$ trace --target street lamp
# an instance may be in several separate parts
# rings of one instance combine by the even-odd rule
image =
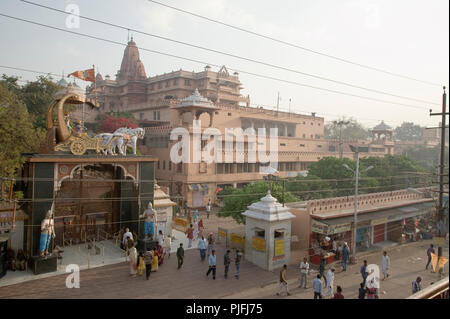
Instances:
[[[360,176],[359,161],[359,149],[358,147],[350,146],[350,147],[355,154],[356,156],[356,171],[350,168],[347,164],[343,164],[344,167],[354,173],[355,179],[355,185],[354,206],[354,226],[353,233],[352,252],[354,257],[356,258],[356,245],[357,227],[357,223],[358,201],[358,184]],[[368,166],[364,171],[364,172],[368,171],[374,167],[372,166]]]

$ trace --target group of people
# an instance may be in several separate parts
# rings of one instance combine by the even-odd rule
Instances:
[[[157,242],[155,248],[151,250],[144,250],[138,251],[136,247],[137,243],[134,239],[137,236],[132,234],[127,227],[124,231],[122,242],[123,247],[127,252],[129,258],[130,276],[136,277],[138,273],[141,277],[145,269],[147,281],[149,279],[151,272],[157,271],[159,266],[163,264],[166,254],[170,259],[171,249],[171,236],[164,236],[160,229],[156,238]]]
[[[208,255],[208,270],[206,274],[207,277],[211,273],[214,280],[216,279],[217,259],[216,251],[214,246],[215,244],[215,240],[213,234],[214,233],[210,233],[206,240],[203,235],[198,241],[198,248],[200,252],[200,257],[201,261],[204,261]],[[242,253],[237,248],[234,262],[235,262],[236,271],[235,278],[239,280],[240,274],[240,265],[242,257]],[[224,278],[227,279],[230,265],[232,261],[231,262],[230,250],[227,250],[224,256]],[[179,248],[177,249],[178,269],[182,267],[184,260],[184,248],[181,242]],[[189,245],[191,246],[192,242],[189,239]],[[189,231],[188,233],[188,239],[189,237]]]
[[[184,211],[184,215],[187,217],[189,223],[191,223],[191,212],[189,207],[188,206],[188,202],[186,201],[184,201],[183,207]],[[211,201],[212,200],[208,199],[208,202],[205,208],[207,219],[209,219],[212,207]],[[194,212],[194,219],[198,218],[198,209],[195,209]]]

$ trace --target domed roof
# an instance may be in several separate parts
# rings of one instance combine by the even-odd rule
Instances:
[[[248,206],[248,210],[241,215],[256,219],[268,221],[278,221],[292,219],[296,217],[296,216],[292,214],[287,206],[284,206],[277,201],[277,199],[272,196],[269,189],[266,196],[260,199],[260,201]]]
[[[63,76],[56,84],[60,86],[65,87],[69,84],[68,83],[64,78]]]
[[[383,122],[385,121],[383,121],[372,129],[374,130],[372,131],[388,131],[393,129],[388,125]]]
[[[96,81],[102,81],[103,79],[102,75],[99,73],[97,73],[96,78],[95,77]]]
[[[196,88],[192,95],[189,96],[183,99],[177,107],[198,106],[209,108],[215,108],[212,102],[200,94],[197,88]]]

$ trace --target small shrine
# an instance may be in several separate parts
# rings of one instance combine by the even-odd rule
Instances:
[[[242,214],[245,218],[246,222],[245,233],[245,258],[249,261],[262,268],[270,271],[281,267],[285,264],[289,264],[290,260],[291,230],[291,219],[296,217],[290,212],[289,208],[277,202],[277,199],[272,196],[269,190],[266,196],[259,201],[249,206],[247,211]]]
[[[176,206],[176,203],[170,200],[170,196],[163,191],[159,185],[156,182],[154,185],[154,202],[153,206],[156,211],[156,231],[158,234],[160,229],[164,236],[172,236],[172,228],[173,210],[173,206]]]

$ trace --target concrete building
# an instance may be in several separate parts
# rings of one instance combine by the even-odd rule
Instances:
[[[261,163],[247,160],[248,151],[259,145],[245,139],[243,152],[236,151],[236,142],[231,146],[223,145],[222,149],[231,151],[234,155],[244,153],[244,159],[241,163],[235,159],[220,163],[173,163],[170,158],[170,150],[177,141],[170,141],[170,134],[173,129],[180,127],[189,131],[191,142],[193,138],[194,120],[200,120],[202,129],[215,128],[224,136],[226,128],[257,129],[265,129],[267,136],[272,128],[278,128],[278,138],[276,154],[278,161],[278,169],[280,177],[292,177],[305,172],[310,164],[328,156],[339,156],[336,149],[332,149],[333,141],[324,140],[324,118],[318,116],[275,111],[262,108],[250,107],[250,97],[241,95],[242,86],[238,73],[230,74],[225,66],[216,72],[207,65],[202,72],[191,72],[180,70],[165,74],[147,77],[136,43],[131,39],[125,50],[120,69],[114,81],[108,76],[96,75],[96,84],[88,88],[88,94],[96,96],[101,107],[97,110],[85,110],[84,119],[89,123],[94,123],[97,116],[109,112],[131,112],[145,130],[145,142],[140,147],[142,154],[150,154],[159,158],[156,169],[156,176],[161,186],[168,186],[172,196],[179,196],[188,202],[189,207],[204,207],[210,198],[215,204],[217,191],[227,186],[238,187],[248,183],[263,179],[263,174],[259,174]],[[382,148],[377,141],[367,143],[372,145],[364,156],[383,156],[391,153],[391,140],[382,140],[389,145]],[[344,157],[353,158],[353,154],[347,146],[343,153]],[[199,151],[191,146],[190,155]],[[208,141],[201,141],[201,148],[206,145]],[[82,118],[81,114],[75,114],[75,118]]]

